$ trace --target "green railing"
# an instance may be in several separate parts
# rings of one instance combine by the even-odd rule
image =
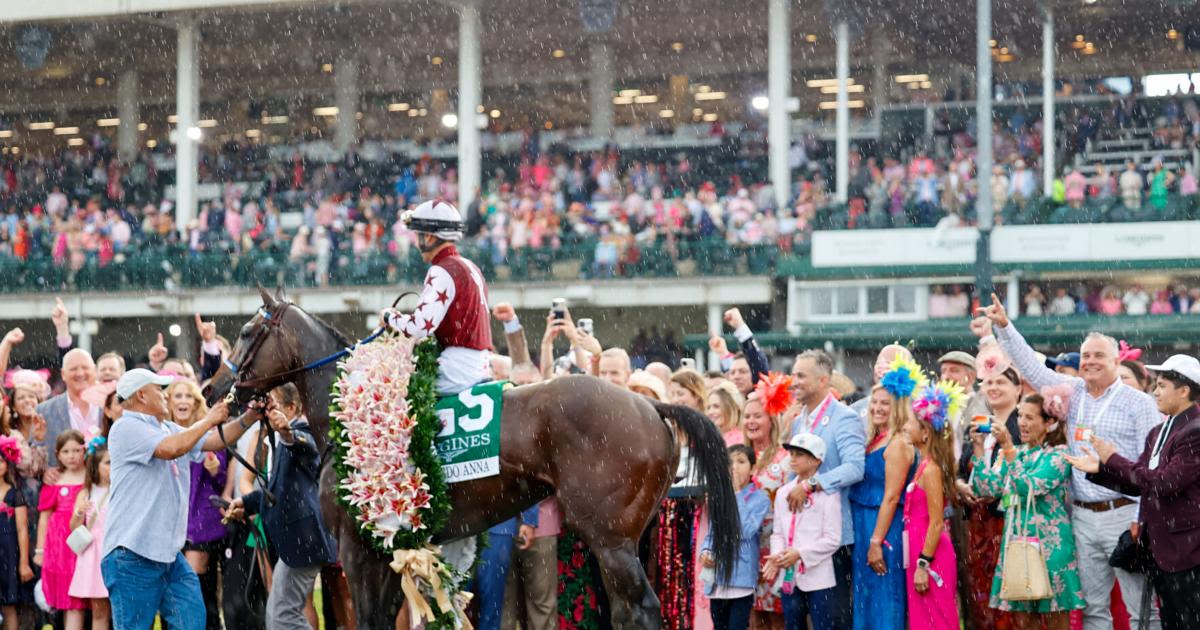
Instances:
[[[1023,205],[1011,201],[997,210],[997,221],[1007,225],[1110,223],[1195,220],[1200,218],[1200,200],[1195,196],[1170,195],[1160,200],[1153,200],[1145,196],[1137,207],[1128,208],[1119,196],[1101,200],[1089,199],[1078,208],[1046,198],[1031,200]],[[931,227],[947,213],[939,206],[924,208],[912,201],[905,204],[902,214],[892,216],[888,210],[865,210],[852,217],[849,207],[843,204],[826,206],[817,210],[813,228],[820,230],[873,229]],[[966,221],[974,223],[976,218],[974,205],[969,203],[962,212]]]
[[[157,246],[119,255],[105,265],[91,257],[75,271],[46,257],[24,261],[0,256],[0,293],[81,291],[152,291],[283,285],[288,287],[353,286],[420,283],[428,267],[414,247],[398,257],[379,250],[358,257],[346,252],[335,252],[324,275],[317,259],[290,260],[287,252],[277,249],[257,249],[238,255],[210,252],[193,253],[171,246]],[[668,278],[706,276],[772,275],[780,252],[773,245],[733,246],[720,239],[671,242],[661,239],[624,250],[615,264],[599,264],[596,258],[597,242],[585,239],[553,248],[511,250],[502,256],[483,244],[465,243],[459,249],[478,264],[488,281],[535,282],[592,279]]]

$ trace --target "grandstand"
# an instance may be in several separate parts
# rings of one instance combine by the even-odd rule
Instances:
[[[55,356],[48,317],[56,296],[68,296],[85,349],[95,335],[127,341],[132,355],[170,329],[182,354],[193,354],[196,341],[186,319],[200,310],[229,332],[258,306],[253,286],[284,284],[299,303],[359,335],[398,291],[419,281],[424,269],[396,215],[415,201],[441,195],[470,210],[469,253],[493,283],[493,299],[514,302],[534,332],[552,298],[565,295],[597,319],[597,333],[623,343],[654,327],[708,361],[706,341],[728,304],[747,308],[764,344],[787,350],[825,344],[851,374],[862,374],[873,348],[897,338],[929,353],[968,341],[960,321],[984,284],[995,284],[1035,343],[1054,346],[1095,327],[1163,344],[1193,346],[1200,324],[1188,293],[1200,284],[1197,191],[1200,127],[1194,48],[1200,43],[1200,11],[1195,2],[1034,1],[981,2],[983,31],[955,0],[841,2],[546,0],[412,1],[204,0],[41,0],[0,11],[0,85],[9,96],[0,106],[0,316],[32,333],[21,362],[50,364]],[[1061,287],[1073,300],[1069,314],[1050,304]]]

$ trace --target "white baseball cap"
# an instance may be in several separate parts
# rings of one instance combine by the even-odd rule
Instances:
[[[1149,370],[1157,372],[1175,372],[1197,384],[1200,385],[1200,360],[1190,355],[1177,354],[1171,356],[1160,365],[1150,365],[1144,366]]]
[[[116,391],[120,400],[126,400],[131,397],[144,386],[152,384],[160,386],[166,386],[172,384],[176,379],[171,376],[159,375],[149,370],[141,368],[137,368],[125,372],[117,382]]]
[[[793,436],[790,441],[784,444],[784,448],[790,450],[796,449],[806,451],[819,460],[824,461],[826,453],[826,445],[823,439],[814,434],[808,433],[800,433]]]

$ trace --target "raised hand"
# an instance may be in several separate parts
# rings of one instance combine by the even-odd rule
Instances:
[[[511,303],[502,302],[495,305],[492,310],[492,316],[495,317],[498,321],[506,323],[516,318],[515,310]]]
[[[56,304],[51,314],[51,320],[55,327],[57,335],[62,336],[69,335],[69,313],[61,298],[55,297]]]
[[[162,364],[166,361],[169,355],[167,347],[165,346],[163,334],[161,332],[157,334],[157,343],[148,350],[148,358],[150,365],[156,369],[161,368]]]
[[[1095,473],[1099,472],[1100,466],[1100,458],[1093,452],[1091,453],[1085,452],[1079,456],[1063,455],[1067,462],[1080,471],[1087,473]]]
[[[215,322],[205,322],[199,313],[195,313],[195,324],[198,332],[201,338],[202,342],[208,343],[216,340],[216,327]]]
[[[713,333],[710,338],[708,343],[710,350],[721,356],[728,354],[728,350],[726,340],[720,334]]]
[[[724,314],[724,320],[731,329],[736,330],[745,324],[744,318],[737,307],[727,309]]]
[[[1002,328],[1007,327],[1009,320],[1005,309],[996,294],[992,292],[991,297],[991,304],[987,306],[979,307],[976,312],[986,317],[996,326]]]
[[[992,320],[985,316],[980,316],[973,319],[970,324],[970,330],[978,337],[982,339],[987,337],[993,334],[992,329]]]
[[[1,344],[11,347],[21,344],[24,340],[25,336],[21,328],[17,327],[7,332],[0,343]]]

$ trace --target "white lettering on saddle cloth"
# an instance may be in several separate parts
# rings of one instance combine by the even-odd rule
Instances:
[[[452,483],[487,477],[499,474],[500,433],[500,423],[503,383],[484,383],[457,395],[439,399],[435,407],[443,428],[435,439],[435,446],[443,465],[446,481]]]

